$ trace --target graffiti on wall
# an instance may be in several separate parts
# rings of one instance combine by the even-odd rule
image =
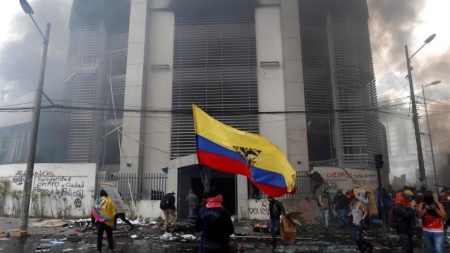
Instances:
[[[84,190],[85,186],[84,180],[87,176],[79,176],[75,177],[71,176],[65,176],[55,175],[55,173],[51,171],[43,170],[39,170],[34,172],[33,181],[33,192],[37,193],[50,194],[54,194],[61,197],[69,197],[84,198],[85,194]],[[18,170],[11,180],[12,184],[19,185],[23,185],[25,178],[25,172],[22,170]]]
[[[338,189],[343,189],[341,190],[346,191],[356,187],[360,187],[366,189],[376,189],[378,185],[377,174],[375,170],[369,169],[347,169],[327,167],[315,167],[314,170],[318,172],[324,179],[328,184],[328,188],[330,192],[334,192]]]
[[[46,163],[36,163],[34,169],[32,183],[32,187],[30,209],[30,215],[37,217],[51,217],[55,218],[66,217],[82,217],[88,215],[93,204],[95,187],[95,183],[96,165],[91,163],[72,163],[68,164]],[[8,164],[4,165],[0,165],[0,180],[2,180],[4,186],[0,200],[0,211],[8,215],[17,215],[20,211],[20,205],[24,183],[26,178],[26,164]]]
[[[249,199],[248,215],[250,220],[251,219],[265,220],[269,219],[269,214],[270,216],[269,209],[269,201],[266,199],[257,200],[253,199]]]

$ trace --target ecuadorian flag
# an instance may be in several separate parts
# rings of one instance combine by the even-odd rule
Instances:
[[[287,193],[291,193],[295,191],[295,181],[296,173],[288,161],[282,150],[266,139],[258,135],[238,130],[222,123],[216,120],[195,105],[193,105],[193,111],[197,144],[197,154],[199,163],[221,172],[245,175],[261,190],[271,196],[277,197]]]

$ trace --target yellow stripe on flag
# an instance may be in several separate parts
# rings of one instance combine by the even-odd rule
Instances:
[[[234,151],[236,147],[241,147],[259,150],[261,151],[259,155],[255,160],[255,164],[254,166],[264,170],[281,174],[285,179],[287,188],[290,193],[295,187],[295,179],[296,173],[290,164],[282,150],[268,140],[256,134],[241,131],[225,124],[224,124],[210,116],[197,106],[193,104],[192,106],[195,124],[195,133],[200,136],[205,138],[217,144],[230,150]]]

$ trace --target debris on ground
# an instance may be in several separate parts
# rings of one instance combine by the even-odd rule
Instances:
[[[32,225],[31,223],[31,227],[63,227],[68,225],[68,222],[62,219],[48,219],[50,220],[45,220],[33,223]]]
[[[167,232],[165,233],[161,236],[159,238],[164,241],[172,241],[176,239],[177,238],[173,236],[172,233],[169,233]]]
[[[259,232],[268,233],[269,231],[269,226],[266,224],[262,224],[258,223],[253,226],[253,232]]]
[[[181,238],[185,240],[191,241],[195,241],[197,239],[194,235],[190,234],[184,234],[186,235],[181,235]]]

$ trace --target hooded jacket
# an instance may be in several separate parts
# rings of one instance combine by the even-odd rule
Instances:
[[[415,215],[415,211],[408,205],[410,205],[410,201],[403,196],[402,192],[398,192],[396,195],[394,204],[393,209],[394,207],[394,212],[397,217],[399,220],[397,230],[398,233],[412,233],[413,224]]]
[[[203,231],[203,239],[206,247],[217,248],[227,247],[229,242],[229,236],[234,233],[234,227],[232,223],[230,215],[226,209],[222,205],[223,197],[219,195],[207,199],[206,207],[200,210],[198,216],[196,223],[196,231],[198,232]]]

